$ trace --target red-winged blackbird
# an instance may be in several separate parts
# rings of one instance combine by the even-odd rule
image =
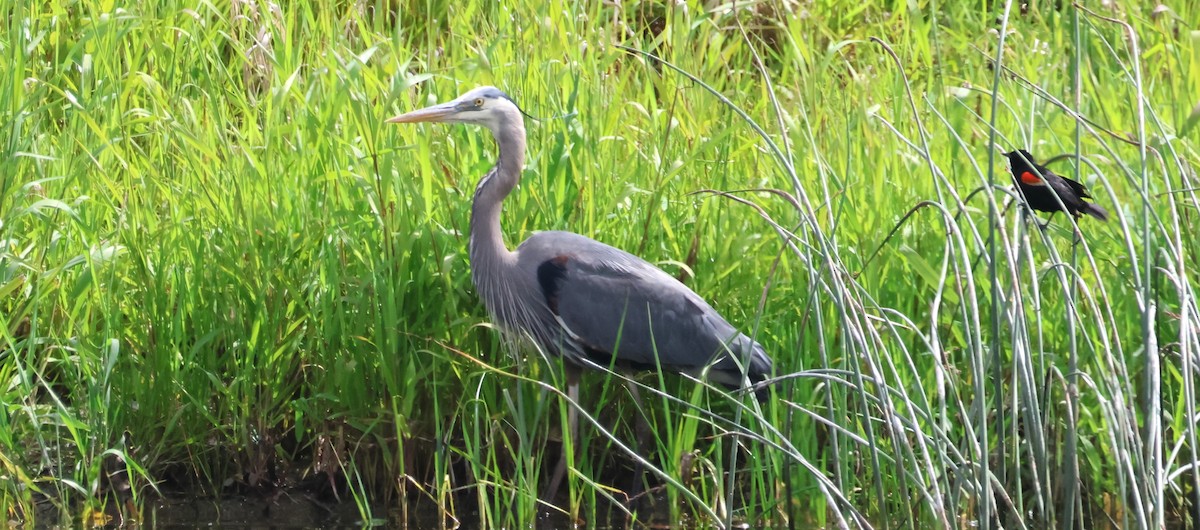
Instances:
[[[1005,154],[1009,161],[1013,178],[1030,209],[1053,214],[1064,210],[1077,219],[1084,214],[1090,215],[1102,221],[1107,221],[1107,213],[1104,208],[1084,200],[1092,198],[1083,185],[1076,181],[1056,174],[1045,167],[1037,164],[1031,154],[1024,150],[1017,150]],[[1057,193],[1058,200],[1054,199]]]

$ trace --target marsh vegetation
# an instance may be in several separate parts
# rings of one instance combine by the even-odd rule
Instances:
[[[1200,309],[1196,304],[1200,6],[1189,0],[1164,5],[971,2],[492,2],[468,0],[307,2],[0,2],[0,125],[0,509],[13,524],[142,520],[162,498],[303,498],[321,506],[352,505],[363,522],[397,522],[430,510],[446,524],[523,527],[540,512],[589,523],[624,518],[711,526],[933,528],[1164,528],[1197,520],[1197,382],[1200,377]],[[502,224],[509,242],[539,230],[566,229],[633,252],[679,277],[772,354],[777,376],[764,403],[676,376],[638,375],[652,430],[644,495],[630,502],[623,493],[638,463],[629,452],[637,412],[620,374],[589,374],[577,405],[586,418],[562,495],[541,503],[537,494],[558,457],[568,408],[557,360],[507,352],[471,287],[465,235],[475,181],[493,162],[489,135],[462,127],[386,127],[384,118],[454,96],[479,84],[500,86],[540,121],[528,123],[530,151],[520,188],[506,201]],[[1044,229],[1017,203],[1003,153],[1022,147],[1088,187],[1110,220],[1056,218]]]

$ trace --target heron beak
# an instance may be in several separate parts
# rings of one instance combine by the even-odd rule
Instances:
[[[402,114],[386,120],[386,123],[408,123],[431,122],[442,122],[457,112],[454,102],[436,105]]]

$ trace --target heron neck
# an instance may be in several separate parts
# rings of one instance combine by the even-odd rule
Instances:
[[[513,258],[504,241],[500,223],[502,201],[508,196],[518,183],[524,163],[526,146],[525,131],[520,116],[500,123],[492,131],[498,147],[498,159],[496,165],[478,184],[473,202],[470,232],[470,256],[478,286],[478,271],[485,270],[491,265],[499,265]]]

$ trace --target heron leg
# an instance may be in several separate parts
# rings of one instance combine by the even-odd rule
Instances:
[[[646,409],[636,385],[631,381],[626,384],[637,409],[636,413],[634,451],[645,458],[649,455],[649,449],[652,444],[650,438],[652,429],[645,415]],[[637,466],[637,472],[633,474],[632,483],[627,492],[627,496],[630,501],[634,500],[644,492],[644,487],[646,468],[639,462]]]
[[[566,377],[568,405],[568,433],[563,439],[559,460],[552,475],[551,479],[541,498],[548,502],[552,502],[557,496],[568,467],[568,451],[574,451],[578,457],[576,450],[579,430],[578,425],[578,408],[580,368],[569,363],[564,363],[564,369]]]

